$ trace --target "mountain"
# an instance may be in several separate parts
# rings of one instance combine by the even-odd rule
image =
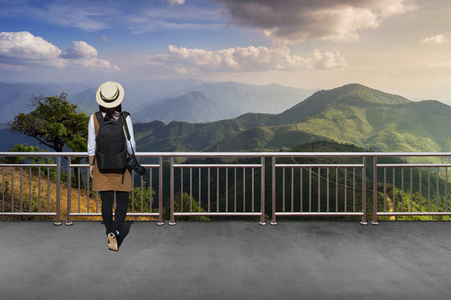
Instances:
[[[207,83],[174,93],[173,98],[193,91],[197,91],[202,93],[226,109],[222,110],[222,119],[234,118],[246,113],[280,113],[303,100],[313,93],[311,90],[307,90],[283,86],[276,84],[272,84],[260,86],[250,85],[232,82],[222,82],[218,83]]]
[[[400,96],[389,94],[357,84],[352,84],[331,90],[317,92],[302,102],[279,114],[246,114],[234,119],[223,120],[206,124],[193,124],[178,122],[172,122],[167,125],[159,123],[159,128],[152,131],[146,129],[150,124],[142,124],[135,131],[139,133],[138,143],[141,151],[245,151],[274,150],[316,140],[334,140],[341,143],[349,143],[363,148],[381,151],[395,151],[418,152],[422,151],[447,152],[451,151],[451,133],[448,129],[451,125],[451,107],[437,101],[412,102]]]
[[[143,92],[147,94],[147,98],[152,102],[158,101],[162,99],[173,98],[174,92],[191,88],[191,87],[200,85],[205,82],[197,80],[191,79],[167,79],[165,80],[156,80],[146,81],[144,80],[125,83],[127,87],[137,91]]]
[[[254,86],[230,82],[224,83],[204,83],[200,81],[188,79],[178,79],[174,80],[165,80],[143,81],[124,83],[126,97],[122,108],[130,113],[135,122],[149,122],[155,120],[169,122],[173,120],[193,122],[208,122],[237,117],[245,113],[253,112],[264,113],[279,113],[306,98],[312,91],[281,86],[275,84],[263,86]],[[86,84],[79,83],[69,84],[39,84],[17,83],[0,83],[0,112],[3,122],[11,121],[19,112],[29,113],[32,109],[26,106],[35,95],[44,97],[58,95],[63,91],[68,94],[68,101],[78,106],[78,111],[90,114],[98,110],[98,106],[95,100],[95,95],[98,87],[98,83]],[[184,114],[181,110],[175,111],[183,103]],[[204,95],[198,97],[193,92]]]
[[[28,106],[35,95],[36,96],[41,97],[58,95],[65,90],[62,85],[54,84],[43,84],[21,83],[4,83],[0,82],[0,122],[5,123],[13,120],[16,115],[22,112],[25,113],[31,112],[32,108]]]
[[[200,92],[194,91],[175,98],[162,100],[156,103],[153,103],[142,107],[140,111],[133,115],[134,117],[140,120],[146,119],[151,120],[159,120],[167,123],[174,120],[194,123],[209,122],[223,119],[222,112],[225,108],[215,102]]]

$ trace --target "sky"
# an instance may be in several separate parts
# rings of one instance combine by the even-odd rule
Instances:
[[[451,100],[451,1],[443,0],[260,0],[69,0],[0,0],[0,81],[15,82],[37,82],[56,83],[117,81],[127,82],[163,79],[189,78],[207,81],[232,81],[260,85],[273,83],[307,89],[330,89],[350,83],[358,83],[387,92],[399,94],[414,100],[424,99]]]

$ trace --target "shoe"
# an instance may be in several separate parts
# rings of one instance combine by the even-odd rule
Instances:
[[[119,251],[119,249],[116,236],[115,234],[111,232],[111,233],[108,234],[108,248],[113,251]]]

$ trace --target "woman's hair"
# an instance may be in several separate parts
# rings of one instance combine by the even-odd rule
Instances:
[[[119,106],[112,108],[107,108],[100,105],[99,106],[100,111],[106,113],[104,120],[107,121],[115,118],[116,116],[117,118],[120,116],[120,112],[122,112],[121,103]]]

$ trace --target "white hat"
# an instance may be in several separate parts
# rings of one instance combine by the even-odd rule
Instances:
[[[124,90],[121,84],[112,81],[108,81],[102,84],[101,84],[97,91],[96,96],[96,100],[98,104],[104,107],[109,108],[113,108],[118,106],[123,101],[124,95]]]

